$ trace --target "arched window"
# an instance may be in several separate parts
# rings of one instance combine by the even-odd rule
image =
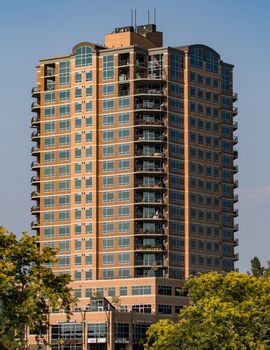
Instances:
[[[76,67],[87,66],[88,66],[92,64],[92,48],[87,46],[82,46],[78,48],[76,52],[76,57],[75,61],[76,63]]]
[[[206,71],[216,73],[218,73],[218,67],[219,57],[213,52],[207,49],[205,51],[206,70]]]
[[[198,68],[198,69],[202,69],[203,65],[203,49],[200,47],[195,47],[190,49],[190,63],[191,67]]]

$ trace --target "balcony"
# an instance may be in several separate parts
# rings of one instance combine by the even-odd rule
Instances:
[[[152,236],[159,235],[163,235],[164,233],[165,232],[161,229],[151,230],[140,229],[136,229],[138,230],[135,230],[135,235]]]
[[[39,153],[40,151],[39,147],[35,146],[34,145],[31,149],[31,154],[33,155]]]
[[[37,97],[40,93],[40,88],[38,87],[33,87],[31,91],[32,98],[33,97]]]
[[[163,199],[164,198],[144,198],[141,196],[139,196],[135,198],[135,203],[139,205],[147,205],[147,204],[151,205],[155,205],[166,204]]]
[[[235,146],[238,142],[238,138],[236,135],[233,139],[233,143]]]
[[[117,65],[122,66],[129,66],[129,63],[130,65],[129,59],[120,59],[119,62],[119,64]]]
[[[31,199],[34,199],[40,197],[40,193],[36,191],[33,191],[31,194]]]
[[[235,254],[234,255],[234,261],[238,261],[239,259],[239,254],[237,253]]]
[[[135,250],[138,251],[142,252],[147,251],[147,252],[151,251],[158,252],[156,251],[162,252],[164,250],[164,246],[162,244],[158,244],[156,245],[137,245],[135,246]]]
[[[239,211],[240,210],[236,209],[234,211],[234,217],[238,217],[239,215]]]
[[[239,239],[237,238],[235,239],[234,240],[234,245],[235,247],[239,245]]]
[[[152,220],[150,221],[157,220],[165,220],[165,216],[161,213],[157,213],[153,215],[147,215],[142,213],[144,212],[138,212],[138,210],[135,214],[135,218],[137,219],[146,220]]]
[[[37,161],[33,161],[31,164],[31,168],[33,169],[39,167],[40,165]]]
[[[237,193],[235,196],[234,194],[234,201],[235,203],[239,201],[239,197]]]
[[[119,77],[119,83],[123,83],[128,82],[130,78],[129,74],[120,74]]]
[[[40,122],[40,119],[37,117],[32,117],[31,120],[31,126],[32,128],[37,127],[37,126]]]
[[[38,131],[33,131],[31,135],[32,140],[34,140],[34,139],[39,137],[40,135]]]
[[[164,120],[160,119],[156,119],[150,120],[152,119],[146,120],[142,118],[136,118],[135,121],[135,125],[148,126],[163,126],[165,125]]]
[[[35,101],[31,104],[31,108],[32,112],[37,112],[40,108],[40,106],[39,102]]]
[[[152,152],[140,150],[136,150],[135,153],[135,157],[146,157],[146,158],[148,157],[163,158],[165,157],[165,153],[163,152]]]
[[[166,112],[166,108],[165,104],[158,104],[140,103],[136,103],[135,106],[135,110],[137,111],[142,110],[153,111]]]
[[[238,158],[238,150],[233,150],[233,158],[236,159]]]
[[[157,134],[152,136],[146,135],[139,134],[135,135],[135,141],[142,142],[148,142],[153,143],[166,142],[167,139],[166,134]]]
[[[239,224],[235,224],[234,227],[234,232],[240,231],[239,230]]]
[[[162,260],[156,260],[152,262],[153,261],[145,261],[142,259],[135,259],[134,265],[136,266],[134,267],[151,267],[153,269],[160,267],[165,267],[165,262],[164,264]]]
[[[233,172],[234,174],[238,173],[238,167],[239,166],[235,165],[233,167]]]
[[[36,213],[40,211],[40,207],[38,206],[33,206],[31,207],[31,211],[32,215],[34,213]]]
[[[163,74],[155,73],[150,73],[150,74],[146,72],[136,72],[135,76],[135,80],[139,80],[143,81],[144,80],[149,82],[150,81],[165,81],[165,78]]]
[[[32,176],[31,180],[31,184],[33,184],[40,181],[40,178],[37,176]]]
[[[234,188],[238,188],[239,184],[239,181],[238,180],[234,180]]]
[[[161,173],[165,173],[165,168],[163,167],[159,167],[143,166],[136,166],[135,169],[135,173],[156,173],[160,174]]]
[[[32,221],[31,224],[31,228],[34,229],[38,228],[39,224],[39,222],[37,221]]]
[[[238,93],[234,92],[233,93],[233,102],[237,101],[238,99]]]
[[[233,125],[233,129],[235,132],[238,128],[238,122],[234,122]]]
[[[233,114],[235,117],[238,113],[238,109],[239,108],[235,107],[233,109]]]
[[[160,181],[153,183],[140,181],[136,181],[138,182],[135,182],[135,188],[150,188],[154,190],[155,189],[166,189],[165,184],[161,181]]]
[[[167,97],[164,94],[164,90],[161,88],[146,88],[140,87],[142,88],[136,88],[134,92],[134,95],[154,95]]]

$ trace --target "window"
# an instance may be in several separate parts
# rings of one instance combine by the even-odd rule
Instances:
[[[68,85],[70,81],[70,63],[69,61],[59,62],[59,86]]]
[[[70,230],[69,226],[60,226],[58,229],[58,235],[61,237],[69,236],[70,234]]]
[[[105,126],[109,125],[113,125],[114,123],[114,115],[104,115],[103,118],[103,125]]]
[[[121,185],[129,185],[130,183],[130,179],[129,175],[119,175],[118,178],[118,184]]]
[[[86,74],[86,81],[92,81],[92,71],[87,71]]]
[[[65,161],[70,159],[70,151],[68,150],[62,150],[64,151],[59,151],[58,154],[59,161]]]
[[[114,109],[114,100],[110,99],[106,99],[108,100],[103,100],[103,110],[110,110]]]
[[[113,233],[114,231],[114,223],[106,222],[104,223],[102,223],[102,232],[106,234],[107,233]]]
[[[47,107],[45,108],[44,109],[44,118],[55,116],[55,107]]]
[[[86,127],[88,127],[92,126],[92,117],[90,116],[85,118]]]
[[[54,152],[45,152],[44,155],[44,160],[45,164],[47,162],[54,162],[55,160],[55,156]]]
[[[122,113],[118,115],[118,123],[121,124],[126,124],[130,122],[130,117],[129,113]]]
[[[75,75],[75,82],[77,83],[82,82],[82,74],[78,72],[76,72]]]
[[[59,211],[58,214],[58,220],[61,221],[68,221],[70,217],[69,212],[70,211]]]
[[[114,77],[114,57],[113,55],[109,55],[107,56],[103,56],[103,80],[113,79]]]
[[[70,99],[70,91],[68,90],[60,90],[59,93],[59,100],[62,101],[66,101]]]
[[[144,285],[142,286],[132,286],[132,295],[150,295],[151,293],[151,286],[149,285]]]
[[[120,129],[118,132],[118,138],[121,139],[126,139],[130,137],[130,130],[128,129]]]
[[[102,260],[104,265],[107,264],[114,264],[114,254],[112,254],[106,253],[105,255],[104,253]]]
[[[85,105],[86,107],[85,108],[86,112],[92,111],[92,101],[86,101]]]
[[[59,106],[59,115],[61,116],[65,115],[69,115],[70,113],[70,105],[63,105]]]
[[[104,176],[102,182],[103,180],[103,186],[106,187],[110,186],[114,186],[114,177],[112,176]]]
[[[170,53],[169,59],[170,63],[170,70],[169,75],[171,80],[180,80],[181,59],[181,57],[179,54],[175,53]]]
[[[118,170],[126,170],[130,169],[130,160],[128,159],[121,159],[123,160],[119,160],[118,163]]]
[[[195,47],[190,49],[190,66],[198,69],[202,69],[203,65],[203,49],[198,47]]]
[[[118,223],[118,231],[122,233],[125,232],[129,232],[130,230],[130,224],[131,223],[122,221]]]
[[[129,97],[122,97],[124,98],[119,98],[118,101],[118,105],[119,109],[128,108],[129,108],[130,104],[130,100]]]
[[[76,102],[75,105],[75,113],[81,113],[82,111],[82,103],[78,102]]]
[[[115,295],[115,288],[113,287],[108,287],[108,296],[110,297],[114,297]]]
[[[128,144],[119,144],[118,147],[118,154],[121,155],[128,155],[130,152],[130,145]]]
[[[80,47],[76,50],[76,54],[75,61],[76,67],[88,66],[92,64],[92,49],[91,47],[83,46],[81,47]]]
[[[108,207],[104,207],[102,210],[102,216],[103,218],[107,218],[111,217],[110,218],[114,217],[114,208]]]
[[[44,131],[45,133],[50,132],[54,132],[55,130],[55,122],[47,122],[49,123],[44,123]]]
[[[45,103],[54,102],[55,100],[55,93],[53,92],[45,92],[44,95],[44,101]]]
[[[70,203],[70,198],[67,194],[66,196],[59,196],[58,199],[58,205],[61,206],[68,206]]]
[[[61,131],[65,131],[70,129],[70,121],[68,120],[63,120],[59,121],[59,130]]]
[[[92,96],[92,86],[88,86],[87,88],[86,86],[86,96]]]
[[[158,313],[165,314],[171,314],[172,312],[172,305],[168,305],[160,304],[158,306]]]
[[[118,209],[118,215],[121,216],[129,216],[130,214],[130,210],[129,206],[120,206]]]
[[[120,296],[127,296],[127,287],[120,287]]]
[[[126,190],[124,191],[119,191],[118,193],[118,197],[119,201],[129,201],[130,199],[130,191]]]
[[[119,237],[118,240],[118,247],[121,248],[129,248],[130,246],[130,238],[128,237]]]
[[[102,196],[103,200],[103,202],[113,202],[114,200],[114,192],[103,192]]]
[[[128,264],[130,261],[130,254],[128,253],[118,253],[118,263],[121,264]]]
[[[75,98],[80,98],[82,95],[82,88],[78,87],[76,87],[75,90]]]
[[[108,141],[112,141],[114,138],[114,131],[109,130],[107,131],[103,131],[102,133],[102,137],[104,142]]]
[[[103,161],[102,163],[103,167],[103,171],[105,172],[109,172],[114,171],[114,161]]]
[[[119,268],[118,271],[118,278],[129,278],[130,276],[130,270],[127,268]]]
[[[54,147],[55,145],[55,137],[45,137],[44,140],[44,147]]]
[[[103,237],[102,242],[103,249],[110,249],[114,248],[114,239],[112,238],[104,238]]]
[[[103,85],[102,89],[104,97],[106,95],[114,95],[114,85],[112,84],[106,84],[108,85]]]
[[[70,143],[70,136],[68,135],[62,135],[64,136],[60,136],[59,139],[59,146],[68,146]]]
[[[44,228],[44,237],[49,238],[55,237],[54,236],[54,228],[52,227],[46,227],[48,228]]]

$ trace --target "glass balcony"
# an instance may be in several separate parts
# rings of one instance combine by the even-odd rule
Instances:
[[[234,255],[234,261],[238,261],[239,259],[239,254],[237,253],[235,254]]]
[[[41,179],[37,176],[32,176],[31,181],[32,184],[36,182],[39,182],[40,180]]]
[[[234,194],[234,201],[235,203],[238,202],[239,198],[237,193],[235,196]]]
[[[235,146],[238,142],[238,138],[236,135],[233,139],[233,143]]]
[[[38,127],[36,126],[40,123],[40,119],[37,117],[32,117],[31,120],[31,127],[33,128]]]
[[[40,193],[36,191],[33,191],[31,194],[31,198],[33,199],[39,197],[40,195]]]
[[[32,139],[32,140],[39,137],[40,135],[38,131],[33,131],[31,135]]]
[[[233,109],[233,114],[235,117],[238,113],[238,109],[239,108],[235,107]]]
[[[38,206],[32,206],[31,209],[31,213],[35,213],[40,211],[40,207]]]
[[[239,224],[235,224],[234,226],[234,230],[235,232],[239,231]]]
[[[234,180],[234,188],[238,188],[239,184],[239,181],[238,180]]]
[[[154,88],[150,87],[138,87],[140,88],[135,88],[134,95],[154,95],[167,97],[164,94],[164,89],[161,87]]]
[[[135,106],[135,110],[150,110],[157,111],[166,112],[166,105],[163,103],[147,103],[141,102],[143,103],[136,103]]]
[[[234,92],[233,93],[233,102],[237,101],[238,99],[238,93]]]
[[[238,129],[238,122],[234,122],[233,125],[233,129],[234,131]]]
[[[233,158],[236,159],[238,158],[238,150],[233,150]]]
[[[145,126],[149,126],[153,127],[164,126],[165,124],[164,120],[161,118],[144,118],[144,116],[140,117],[136,117],[135,119],[135,123],[136,125]]]
[[[35,146],[34,145],[31,149],[31,154],[33,155],[40,152],[40,151],[39,147]]]
[[[31,91],[32,98],[33,97],[35,97],[39,95],[40,93],[40,88],[38,87],[33,87]]]
[[[238,167],[239,166],[235,165],[234,164],[233,169],[234,174],[238,173]]]
[[[37,221],[32,221],[31,224],[31,228],[34,229],[38,227],[39,226],[39,222]]]
[[[40,165],[37,161],[33,161],[31,164],[32,169],[35,168],[39,167]]]
[[[237,217],[239,215],[239,211],[240,210],[236,209],[234,211],[234,217]]]
[[[239,245],[239,239],[237,238],[235,239],[234,240],[234,245],[235,247]]]
[[[31,104],[31,108],[32,112],[38,111],[40,108],[40,104],[36,101]]]

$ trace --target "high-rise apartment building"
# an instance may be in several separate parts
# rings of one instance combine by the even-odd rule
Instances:
[[[238,213],[234,206],[238,199],[234,192],[238,181],[233,179],[238,167],[233,163],[237,156],[235,131],[238,123],[233,121],[238,109],[232,106],[237,97],[232,88],[233,65],[222,62],[218,53],[203,44],[177,47],[163,47],[162,32],[157,32],[155,25],[118,28],[111,34],[106,35],[104,47],[85,41],[75,46],[70,55],[42,59],[37,67],[37,84],[31,94],[36,98],[31,110],[37,114],[32,120],[34,146],[31,154],[36,157],[31,169],[36,172],[32,179],[32,185],[36,187],[31,196],[36,203],[31,212],[37,217],[31,224],[39,236],[41,246],[58,247],[58,262],[52,267],[56,273],[69,273],[78,303],[70,323],[65,323],[65,315],[61,310],[50,315],[51,328],[48,337],[53,350],[90,349],[141,349],[141,340],[148,325],[160,318],[173,318],[187,301],[184,296],[179,296],[183,280],[200,272],[233,270],[237,255],[233,251],[238,242],[234,235],[239,227],[233,222]],[[109,301],[117,306],[115,310]]]

